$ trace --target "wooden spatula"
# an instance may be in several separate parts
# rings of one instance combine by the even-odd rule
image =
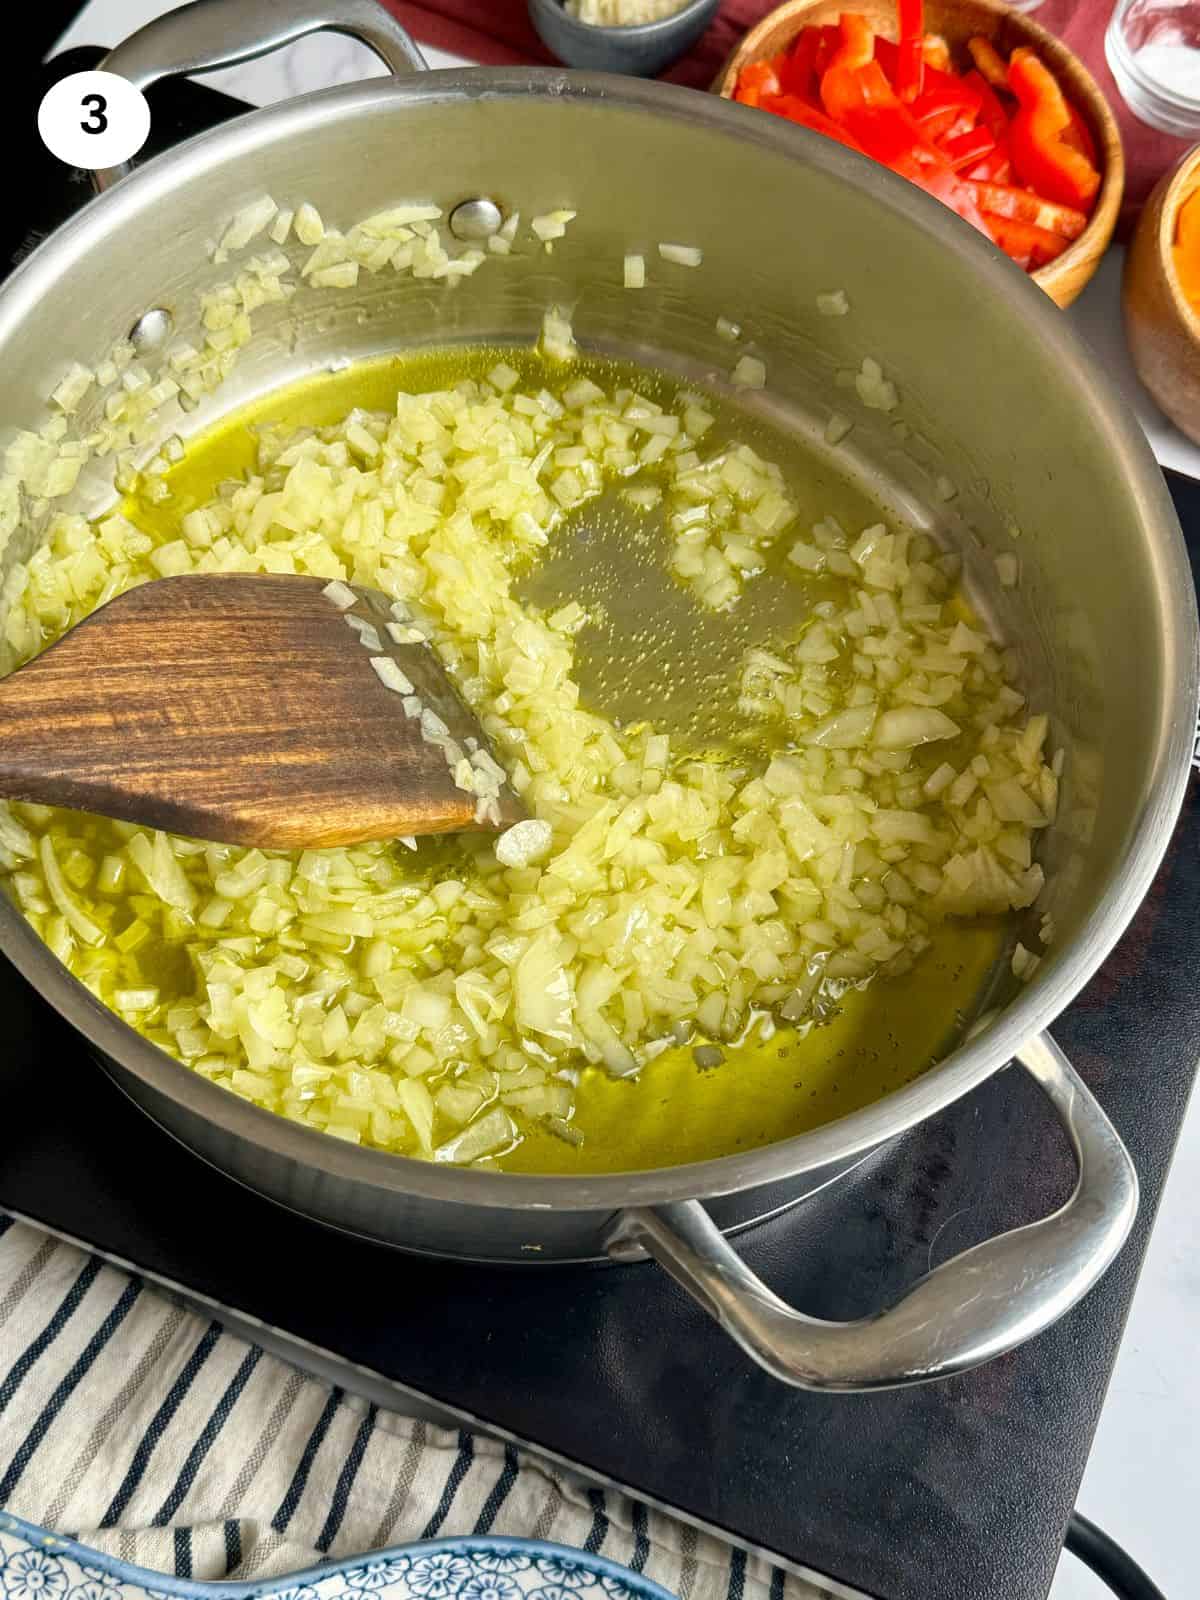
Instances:
[[[23,668],[0,681],[0,796],[84,810],[210,840],[271,848],[319,847],[382,838],[508,826],[524,815],[477,723],[460,701],[431,648],[379,592],[300,576],[184,575],[149,582],[110,601]]]

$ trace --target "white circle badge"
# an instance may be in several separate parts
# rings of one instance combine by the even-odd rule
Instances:
[[[103,71],[83,71],[67,76],[53,85],[42,99],[38,113],[38,131],[43,142],[55,157],[71,166],[93,170],[116,166],[131,159],[147,140],[150,127],[150,110],[145,95],[123,76]]]

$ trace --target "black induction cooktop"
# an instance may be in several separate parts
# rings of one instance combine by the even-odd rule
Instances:
[[[1194,786],[1165,863],[1122,944],[1054,1031],[1126,1140],[1141,1177],[1142,1204],[1132,1238],[1101,1284],[1058,1326],[1022,1349],[962,1378],[905,1392],[829,1397],[788,1390],[763,1374],[656,1268],[482,1268],[411,1258],[318,1229],[239,1188],[179,1147],[134,1109],[93,1064],[77,1037],[0,961],[0,1204],[286,1335],[294,1350],[362,1387],[371,1373],[685,1513],[743,1542],[882,1600],[1045,1600],[1198,1064],[1200,1023],[1200,806]],[[852,1318],[888,1302],[931,1266],[985,1237],[1047,1213],[1069,1193],[1074,1171],[1063,1137],[1028,1077],[1010,1070],[872,1157],[845,1181],[744,1237],[740,1249],[775,1289],[814,1315]],[[3,252],[17,260],[89,192],[49,160]],[[166,144],[243,108],[194,84],[155,89],[155,137]],[[1169,478],[1194,561],[1200,567],[1200,483]],[[98,51],[75,51],[53,63],[52,75],[93,65]]]

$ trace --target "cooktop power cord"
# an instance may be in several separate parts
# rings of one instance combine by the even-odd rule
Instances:
[[[1119,1600],[1165,1600],[1163,1593],[1133,1559],[1100,1528],[1076,1511],[1070,1517],[1063,1547],[1090,1569]]]

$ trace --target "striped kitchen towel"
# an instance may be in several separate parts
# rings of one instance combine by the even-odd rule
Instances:
[[[598,1552],[645,1574],[686,1600],[819,1600],[825,1591],[617,1492],[585,1488],[546,1464],[480,1434],[448,1432],[379,1408],[321,1383],[86,1253],[0,1213],[0,1508],[129,1562],[187,1578],[256,1580],[414,1540],[474,1532],[548,1539]]]

